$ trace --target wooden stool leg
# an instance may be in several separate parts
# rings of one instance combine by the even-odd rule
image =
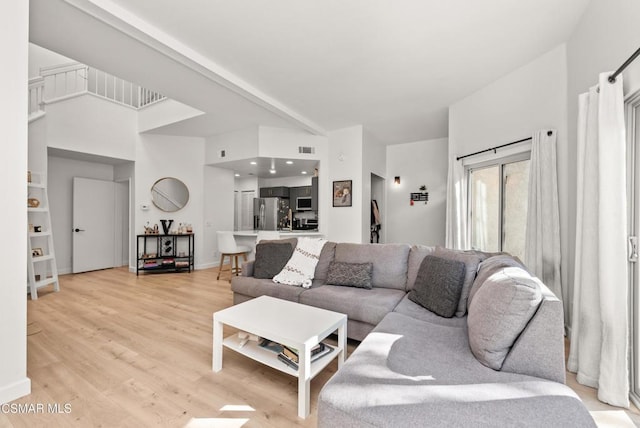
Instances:
[[[223,254],[222,252],[221,257],[217,278],[217,280],[219,280],[223,265],[225,256],[224,252]]]
[[[237,253],[234,257],[235,261],[235,276],[238,276],[239,268],[239,262]]]

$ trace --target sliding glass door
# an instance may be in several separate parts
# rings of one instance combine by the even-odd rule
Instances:
[[[636,406],[640,406],[640,267],[638,261],[638,235],[640,231],[640,106],[640,90],[626,99],[625,103],[626,111],[627,151],[627,169],[628,173],[627,184],[629,217],[629,298],[630,306],[629,310],[630,318],[630,384],[631,392],[630,397]]]
[[[471,245],[474,249],[490,252],[504,251],[523,259],[524,255],[526,224],[530,155],[529,152],[489,162],[469,166],[467,171],[469,187],[469,221]]]

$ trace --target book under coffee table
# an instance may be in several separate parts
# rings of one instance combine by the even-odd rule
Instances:
[[[337,356],[339,368],[344,363],[346,350],[346,315],[331,311],[267,296],[262,296],[217,312],[213,313],[213,372],[222,370],[223,345],[261,363],[298,378],[298,417],[305,418],[310,414],[310,381]],[[298,350],[299,358],[298,371],[278,360],[276,353],[261,347],[253,341],[243,343],[236,334],[223,339],[223,325],[227,325]],[[337,331],[338,335],[338,344],[334,351],[316,360],[311,363],[311,349],[329,335]]]

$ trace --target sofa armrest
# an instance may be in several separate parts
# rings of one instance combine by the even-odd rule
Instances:
[[[501,369],[503,371],[524,374],[544,378],[565,384],[564,336],[564,319],[562,302],[545,286],[543,290],[543,299],[534,315],[516,341],[507,356]]]
[[[254,266],[254,260],[249,260],[251,261],[247,261],[243,262],[242,267],[242,273],[241,271],[242,276],[248,277],[252,277],[253,276]]]

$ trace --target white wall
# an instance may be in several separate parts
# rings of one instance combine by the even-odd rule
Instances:
[[[234,229],[234,175],[233,171],[211,166],[204,166],[204,221],[205,227],[200,239],[203,243],[202,249],[203,253],[201,259],[201,267],[211,267],[219,265],[220,256],[218,252],[216,231],[230,231]]]
[[[529,137],[537,130],[547,128],[557,129],[558,179],[560,207],[560,217],[563,285],[567,284],[568,254],[568,233],[574,223],[569,220],[569,208],[567,201],[570,193],[569,184],[569,173],[566,167],[573,152],[568,150],[567,123],[567,73],[566,46],[563,44],[449,107],[449,158],[459,156]],[[484,157],[470,158],[470,161],[477,161],[491,157],[502,157],[511,152],[526,150],[529,146],[519,145],[508,150],[498,151],[497,155],[485,155]]]
[[[303,175],[291,177],[269,178],[259,178],[258,183],[260,188],[265,187],[272,187],[283,186],[290,187],[311,186],[311,182],[312,174]]]
[[[176,226],[180,223],[187,223],[192,225],[195,236],[195,264],[198,269],[207,256],[204,251],[204,220],[205,215],[204,202],[204,138],[151,135],[144,134],[139,136],[139,142],[136,146],[135,184],[136,202],[134,209],[134,218],[132,234],[143,234],[143,227],[148,221],[150,225],[158,224],[161,229],[160,219],[172,219]],[[189,201],[183,209],[173,213],[167,213],[159,210],[152,203],[150,194],[152,185],[159,179],[165,177],[173,177],[182,180],[189,190]],[[228,187],[225,183],[218,184],[225,187],[220,190],[229,193],[231,199],[229,221],[233,222],[233,180]],[[144,212],[141,208],[142,204],[148,205],[149,209]]]
[[[125,243],[128,239],[129,247],[128,253],[129,259],[129,265],[130,269],[135,269],[136,258],[135,249],[136,244],[135,239],[136,230],[134,226],[134,215],[136,203],[135,196],[135,162],[128,162],[114,166],[114,180],[117,182],[129,182],[128,223],[128,235],[122,238]]]
[[[47,143],[49,147],[97,155],[126,160],[134,160],[136,153],[135,148],[138,137],[137,130],[137,111],[89,94],[46,105]]]
[[[632,0],[592,0],[567,44],[568,96],[568,120],[569,126],[568,153],[576,153],[578,102],[579,94],[588,91],[589,87],[597,84],[599,73],[616,70],[640,45],[640,34],[638,30],[640,14],[640,2]],[[568,264],[562,268],[569,274],[570,295],[572,295],[575,249],[575,235],[576,195],[577,187],[576,178],[577,172],[575,156],[568,156],[564,166],[568,176],[568,185],[567,204],[569,208],[569,245]],[[623,74],[625,95],[640,89],[640,59],[637,59]],[[569,299],[569,314],[572,310],[571,299]]]
[[[47,131],[47,118],[46,115],[28,124],[28,166],[29,170],[36,172],[47,173],[47,139],[46,135]]]
[[[242,177],[240,178],[235,178],[234,183],[234,191],[242,191],[251,190],[255,191],[257,197],[259,190],[259,179],[256,177]]]
[[[387,165],[388,177],[387,181],[386,238],[387,242],[393,242],[428,245],[445,245],[445,229],[448,145],[448,139],[437,139],[387,146]],[[410,202],[410,193],[419,191],[420,185],[426,185],[429,196],[429,203],[417,202],[411,207]],[[400,176],[401,181],[400,185],[394,184],[394,176]]]
[[[328,228],[327,239],[337,242],[348,242],[361,243],[363,239],[363,217],[362,213],[363,195],[363,130],[362,125],[329,132],[328,169],[321,165],[320,172],[320,179],[328,181],[323,189],[332,189],[332,181],[352,180],[352,207],[333,207],[331,198],[324,198],[328,206],[328,215],[319,215],[320,227],[322,228],[326,217]],[[325,191],[324,195],[330,195],[332,191]],[[323,198],[319,197],[320,202],[323,203]],[[365,242],[369,242],[368,237]]]
[[[73,236],[71,231],[73,227],[73,177],[79,177],[110,181],[114,181],[114,169],[112,165],[49,156],[48,175],[48,192],[53,235],[56,255],[56,264],[60,274],[72,273]]]
[[[6,226],[3,236],[5,243],[0,249],[0,269],[2,273],[2,284],[0,290],[0,403],[5,403],[30,393],[31,389],[30,381],[27,377],[26,356],[26,327],[27,323],[26,308],[26,256],[27,248],[26,237],[27,223],[25,202],[27,197],[26,177],[27,165],[27,114],[28,34],[29,17],[28,2],[14,1],[0,3],[0,47],[5,63],[0,69],[0,92],[3,96],[0,106],[0,125],[5,143],[5,153],[0,160],[0,179],[5,187],[3,193],[3,222]]]
[[[266,157],[295,159],[314,159],[323,160],[323,157],[326,153],[327,137],[315,135],[306,132],[291,129],[261,126],[258,128],[259,134],[259,157]],[[299,146],[312,147],[316,153],[313,154],[303,154],[299,153]]]
[[[253,158],[258,156],[258,128],[256,127],[209,137],[206,139],[205,150],[205,164],[213,165],[220,162],[225,162],[244,159]],[[220,153],[223,149],[225,152],[225,157],[221,159]]]

